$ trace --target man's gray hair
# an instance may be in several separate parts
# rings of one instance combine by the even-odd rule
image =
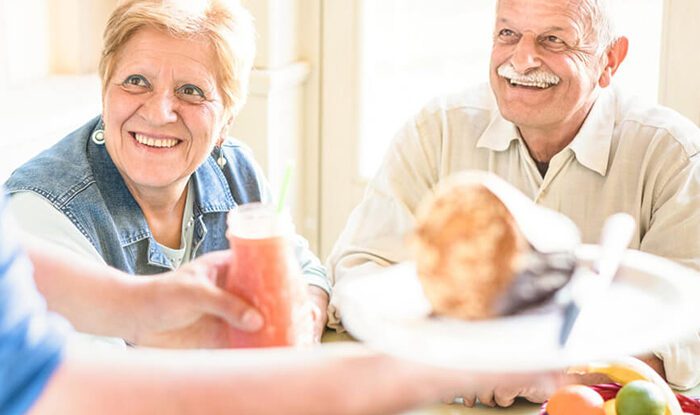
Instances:
[[[587,21],[583,22],[587,33],[595,36],[592,40],[597,43],[597,49],[599,53],[606,51],[611,46],[616,42],[619,36],[616,31],[614,20],[613,4],[615,0],[570,0],[568,1],[580,3],[577,6],[582,12]],[[502,0],[496,0],[496,9]]]
[[[602,52],[606,50],[616,42],[619,36],[616,31],[614,19],[613,4],[615,0],[582,0],[580,6],[584,15],[589,18],[591,27],[586,28],[595,36],[595,40],[598,46],[598,51]]]

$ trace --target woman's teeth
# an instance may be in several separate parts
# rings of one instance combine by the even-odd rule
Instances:
[[[174,146],[179,142],[175,139],[165,139],[149,137],[142,134],[135,133],[134,137],[138,143],[151,147],[164,148],[170,148]]]

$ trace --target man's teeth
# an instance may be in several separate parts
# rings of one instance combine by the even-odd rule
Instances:
[[[529,87],[535,87],[543,89],[547,88],[553,84],[546,83],[544,82],[526,81],[522,81],[513,79],[509,79],[510,84],[514,86],[517,85]]]
[[[140,134],[136,133],[134,136],[137,142],[144,145],[152,147],[165,148],[170,148],[174,146],[179,142],[175,139],[163,139],[150,137]]]

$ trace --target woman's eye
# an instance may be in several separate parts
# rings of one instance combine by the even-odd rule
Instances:
[[[150,85],[146,78],[141,75],[130,75],[124,80],[123,85],[127,86],[150,87]]]
[[[178,92],[183,95],[189,97],[205,98],[204,92],[198,87],[189,83],[178,88]]]

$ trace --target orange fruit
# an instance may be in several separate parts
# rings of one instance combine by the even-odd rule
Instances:
[[[557,390],[550,398],[546,406],[547,415],[605,415],[603,398],[591,388],[581,385],[568,385]]]

